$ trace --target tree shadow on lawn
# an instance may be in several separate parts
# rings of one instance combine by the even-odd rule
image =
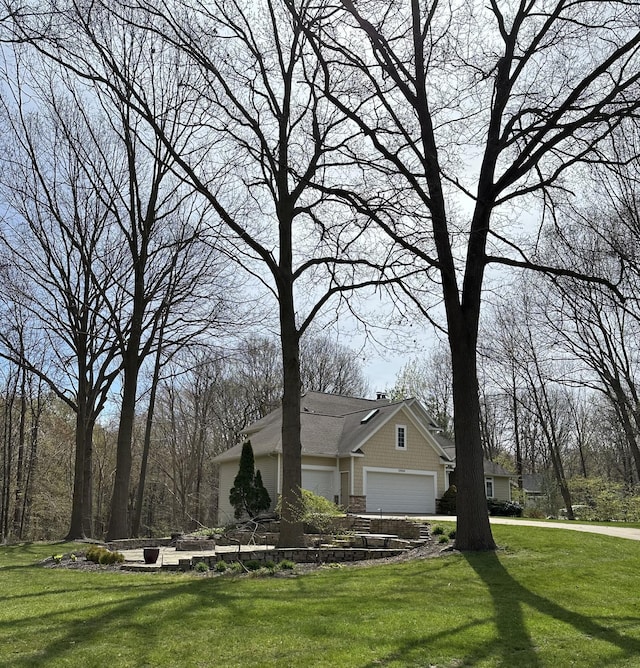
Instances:
[[[543,660],[527,627],[526,608],[573,627],[587,638],[592,638],[608,643],[619,650],[625,658],[640,657],[640,640],[623,636],[613,628],[605,626],[585,615],[566,608],[524,587],[506,569],[495,552],[467,553],[461,554],[487,588],[493,602],[493,608],[488,617],[429,634],[425,633],[422,637],[403,644],[395,651],[363,666],[367,668],[394,663],[401,665],[413,665],[418,660],[427,658],[424,654],[431,643],[456,636],[488,623],[496,625],[496,639],[478,645],[474,651],[458,658],[465,665],[473,666],[489,658],[497,660],[496,665],[508,668],[518,665],[529,668],[541,668],[548,665],[548,658]],[[620,655],[611,658],[611,663],[620,662]],[[600,656],[598,665],[608,665]],[[632,621],[637,624],[638,618]]]
[[[180,626],[189,615],[204,605],[226,608],[228,616],[239,615],[246,601],[227,592],[224,586],[216,586],[216,581],[204,581],[200,578],[191,578],[186,582],[141,582],[133,580],[146,576],[117,574],[118,582],[99,582],[103,574],[95,573],[90,576],[95,579],[92,584],[93,597],[75,611],[68,608],[51,610],[19,621],[26,639],[37,637],[43,628],[54,629],[52,634],[56,639],[18,657],[6,660],[0,658],[0,667],[32,666],[60,660],[73,661],[73,654],[80,648],[85,648],[93,642],[104,642],[112,630],[115,634],[121,628],[134,629],[139,642],[120,648],[118,652],[128,649],[132,651],[131,661],[146,665],[149,659],[147,649],[152,650],[158,639],[165,636],[174,623]],[[172,600],[172,607],[169,615],[164,608],[160,620],[152,607]],[[0,638],[4,627],[15,626],[15,622],[0,623]],[[61,634],[54,632],[57,626]]]
[[[519,664],[533,667],[542,666],[534,641],[527,628],[525,616],[525,606],[543,615],[567,624],[588,637],[595,638],[608,643],[619,649],[626,657],[640,656],[640,640],[624,637],[614,629],[602,625],[587,616],[568,609],[531,591],[518,582],[506,569],[495,552],[480,553],[468,552],[462,555],[485,584],[493,600],[494,616],[498,637],[495,642],[495,649],[503,654],[503,666],[512,666],[516,656]]]

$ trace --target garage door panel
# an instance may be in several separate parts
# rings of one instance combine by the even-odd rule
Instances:
[[[318,495],[333,501],[335,493],[334,490],[334,472],[330,471],[307,469],[302,469],[302,488],[312,492]]]
[[[366,475],[366,506],[367,512],[420,513],[435,513],[435,476],[426,474],[369,471]]]

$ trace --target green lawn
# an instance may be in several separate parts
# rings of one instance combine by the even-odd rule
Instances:
[[[0,547],[0,666],[223,666],[331,667],[424,666],[578,667],[640,666],[639,542],[541,528],[493,526],[494,534],[502,548],[498,553],[455,555],[414,563],[358,569],[331,568],[298,578],[216,578],[191,575],[94,573],[37,567],[40,558],[72,549],[64,544]]]

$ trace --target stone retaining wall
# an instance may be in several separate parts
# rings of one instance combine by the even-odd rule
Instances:
[[[419,527],[416,523],[402,519],[391,519],[371,518],[371,533],[390,534],[396,535],[400,538],[411,540],[415,540],[420,538],[420,531]]]
[[[105,543],[110,550],[120,551],[121,550],[140,549],[146,547],[163,547],[171,545],[172,541],[172,538],[136,538],[132,539],[123,539],[112,541]]]
[[[239,561],[243,562],[252,561],[266,562],[271,561],[277,563],[284,560],[288,560],[297,563],[338,563],[370,560],[400,555],[406,551],[401,549],[370,549],[348,548],[321,548],[315,549],[295,548],[272,549],[240,552],[226,552],[211,556],[193,556],[188,565],[192,568],[198,563],[203,562],[212,569],[219,560],[228,563]],[[180,565],[187,565],[187,560],[181,560]]]

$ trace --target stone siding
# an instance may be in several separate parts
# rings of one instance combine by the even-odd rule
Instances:
[[[349,495],[349,501],[348,510],[352,513],[362,513],[366,512],[366,497],[361,495]]]

